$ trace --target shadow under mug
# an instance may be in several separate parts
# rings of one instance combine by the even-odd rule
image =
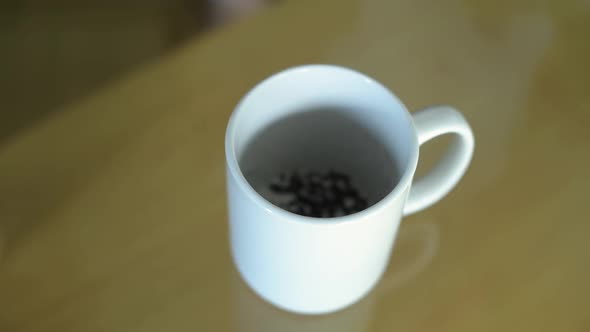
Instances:
[[[457,184],[469,165],[474,147],[473,135],[468,124],[459,112],[448,106],[435,106],[410,114],[400,100],[381,84],[361,73],[345,68],[327,65],[307,65],[286,70],[274,75],[255,86],[238,104],[229,121],[225,141],[230,246],[233,259],[239,273],[256,294],[278,307],[297,313],[320,314],[336,311],[356,302],[371,290],[385,270],[402,216],[424,209],[443,197]],[[315,218],[293,214],[274,205],[264,198],[249,174],[253,170],[260,178],[284,169],[301,167],[316,169],[338,169],[354,175],[373,203],[365,210],[345,216],[332,218]],[[420,145],[433,138],[448,133],[456,136],[447,152],[428,174],[414,180]],[[267,139],[259,140],[265,129],[282,122],[283,128]],[[306,116],[305,121],[294,121],[302,115]],[[257,151],[253,156],[247,151]]]

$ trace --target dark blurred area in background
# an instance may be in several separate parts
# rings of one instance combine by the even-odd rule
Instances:
[[[40,121],[67,104],[88,94],[139,66],[152,60],[179,46],[188,39],[195,38],[207,31],[249,15],[262,8],[268,0],[155,0],[133,1],[69,0],[52,1],[40,0],[9,0],[0,2],[0,143]]]

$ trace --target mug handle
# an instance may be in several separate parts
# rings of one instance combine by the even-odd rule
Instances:
[[[431,106],[412,114],[414,124],[420,146],[435,137],[445,134],[455,134],[455,138],[446,154],[442,158],[427,174],[418,179],[414,179],[403,211],[404,215],[412,214],[426,208],[440,200],[456,185],[465,172],[472,158],[474,146],[474,140],[472,130],[460,112],[449,106]]]

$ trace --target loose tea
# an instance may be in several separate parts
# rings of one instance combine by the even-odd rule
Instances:
[[[314,172],[302,172],[294,171],[290,173],[282,173],[272,181],[269,187],[274,199],[273,203],[286,210],[303,216],[323,218],[338,217],[347,215],[361,211],[368,207],[368,201],[353,185],[351,179],[348,175],[334,171],[329,171],[324,173]]]

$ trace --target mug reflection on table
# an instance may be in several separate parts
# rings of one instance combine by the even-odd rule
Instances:
[[[396,240],[395,249],[389,269],[373,291],[358,302],[340,311],[331,314],[315,316],[293,314],[282,310],[265,301],[253,293],[233,269],[231,278],[232,332],[273,332],[278,331],[287,332],[296,331],[317,332],[321,331],[362,332],[367,331],[373,318],[373,310],[381,297],[394,296],[395,290],[400,287],[407,281],[415,277],[427,268],[436,255],[439,241],[439,226],[434,222],[428,223],[409,223],[402,226]]]

